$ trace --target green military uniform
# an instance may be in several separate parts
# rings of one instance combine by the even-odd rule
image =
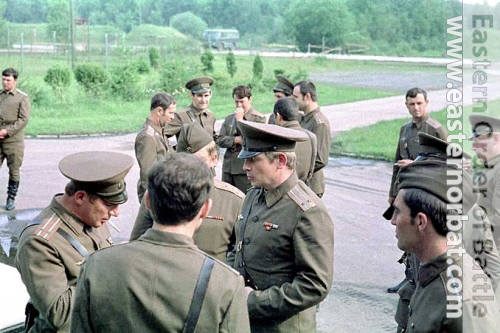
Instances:
[[[293,95],[294,84],[285,77],[281,75],[277,75],[278,84],[273,88],[273,92],[275,93],[279,92],[283,93],[286,97]],[[275,114],[271,113],[268,120],[268,124],[276,124]]]
[[[329,122],[325,115],[321,112],[319,106],[318,108],[304,115],[299,124],[304,128],[314,133],[317,138],[317,157],[315,163],[314,172],[309,186],[320,197],[324,194],[325,188],[325,184],[323,170],[322,170],[328,163],[329,154],[331,142],[331,131]]]
[[[16,265],[26,286],[32,302],[39,313],[30,332],[69,332],[71,309],[74,303],[73,297],[81,265],[85,260],[83,251],[75,248],[68,238],[83,247],[86,252],[90,253],[109,246],[113,243],[106,225],[99,228],[90,227],[60,203],[61,194],[55,196],[50,205],[41,212],[28,227],[24,229],[20,237],[18,252],[16,256]],[[73,181],[86,183],[89,193],[94,193],[110,203],[123,203],[126,199],[126,189],[123,179],[133,164],[133,158],[123,154],[104,152],[86,152],[66,156],[59,164],[61,172]]]
[[[235,225],[236,241],[237,247],[229,254],[227,263],[240,272],[255,290],[249,294],[247,301],[252,332],[316,332],[316,305],[326,297],[330,289],[333,275],[333,223],[323,203],[293,172],[289,178],[280,185],[269,191],[263,188],[253,188],[247,194],[242,209],[243,215]],[[249,158],[269,149],[280,152],[293,151],[295,147],[295,141],[304,141],[308,137],[302,132],[286,128],[242,121],[240,125],[245,144],[239,158]]]
[[[294,120],[292,121],[288,121],[283,124],[283,127],[303,131],[309,136],[307,140],[302,142],[297,142],[295,150],[297,158],[296,165],[296,171],[298,176],[300,180],[307,184],[309,183],[312,177],[314,170],[315,158],[317,154],[317,139],[315,134],[301,127],[298,121]]]
[[[241,145],[233,143],[236,136],[242,136],[237,126],[237,122],[234,114],[230,114],[225,119],[220,130],[217,140],[217,144],[222,148],[227,148],[224,157],[222,169],[223,174],[221,179],[225,182],[235,186],[244,193],[251,187],[250,181],[249,181],[243,168],[244,160],[236,158],[241,150]],[[265,123],[265,116],[258,112],[252,108],[251,108],[244,113],[244,120],[261,123]]]
[[[13,198],[17,195],[20,179],[20,168],[22,164],[24,155],[24,129],[28,122],[30,115],[30,99],[26,93],[16,88],[9,92],[2,90],[0,92],[0,129],[6,129],[8,134],[6,138],[0,139],[0,165],[3,164],[4,159],[6,159],[9,172],[8,196]],[[15,207],[12,205],[11,210]]]
[[[106,332],[110,333],[139,332],[182,332],[201,268],[205,259],[208,255],[199,250],[189,236],[150,229],[137,241],[112,247],[90,255],[82,269],[78,284],[71,328],[71,332]],[[245,303],[244,285],[243,280],[239,274],[219,261],[215,261],[210,278],[195,332],[249,332],[248,315]]]
[[[135,153],[140,169],[140,178],[137,185],[137,192],[139,199],[140,203],[146,190],[147,178],[147,172],[156,160],[157,156],[166,155],[168,152],[173,151],[165,137],[162,128],[155,124],[148,118],[144,124],[135,139]]]
[[[395,158],[395,162],[404,159],[410,159],[415,160],[419,153],[419,146],[418,133],[421,132],[429,134],[438,138],[446,140],[447,134],[446,130],[438,121],[434,119],[427,113],[427,114],[417,121],[418,122],[411,121],[402,126],[400,130],[398,145],[396,151]],[[396,197],[397,193],[397,190],[395,186],[396,177],[400,168],[395,164],[393,171],[389,193],[389,197]]]
[[[197,122],[207,133],[213,137],[215,137],[215,116],[209,109],[201,110],[196,109],[192,103],[191,105],[177,112],[171,122],[166,125],[164,129],[164,134],[170,137],[174,135],[178,137],[183,124],[188,124],[192,122]],[[185,86],[193,94],[208,92],[212,92],[210,88],[214,81],[211,77],[201,77],[188,81]]]

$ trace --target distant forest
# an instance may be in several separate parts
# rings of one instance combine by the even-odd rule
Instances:
[[[4,30],[8,22],[17,23],[48,23],[53,30],[67,36],[70,3],[73,4],[74,18],[86,18],[93,25],[111,25],[128,34],[136,25],[149,24],[164,26],[171,26],[184,33],[199,39],[204,28],[237,28],[243,39],[252,40],[256,43],[277,43],[286,44],[295,43],[303,50],[307,48],[308,43],[319,45],[324,41],[329,46],[335,47],[347,42],[371,45],[376,48],[412,49],[421,52],[442,50],[446,43],[446,19],[462,14],[462,3],[455,0],[281,0],[112,0],[0,0],[0,34]],[[500,4],[493,8],[478,4],[482,11],[494,15],[498,23],[500,19]]]

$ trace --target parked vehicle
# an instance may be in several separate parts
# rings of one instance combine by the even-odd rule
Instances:
[[[237,44],[239,40],[239,31],[235,29],[205,29],[203,37],[204,39],[204,46],[207,47],[214,48],[218,50],[222,50],[226,49],[233,50],[237,48]]]

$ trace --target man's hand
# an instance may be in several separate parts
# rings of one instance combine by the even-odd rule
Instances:
[[[0,138],[2,139],[7,137],[8,133],[6,129],[1,129],[0,132]]]
[[[246,286],[244,289],[247,299],[249,295],[249,294],[255,290],[250,287]]]
[[[237,144],[242,145],[243,141],[241,136],[235,136],[234,139],[234,144]]]
[[[464,158],[463,157],[462,162],[463,171],[468,172],[471,170],[472,165],[472,161],[469,159]]]
[[[411,159],[403,159],[401,160],[400,160],[395,164],[399,167],[403,167],[407,165],[412,163],[414,161]]]
[[[244,109],[242,107],[238,107],[235,111],[234,113],[235,115],[236,120],[240,121],[243,120],[244,113]]]

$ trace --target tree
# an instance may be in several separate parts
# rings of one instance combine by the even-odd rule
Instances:
[[[263,64],[261,59],[259,55],[257,55],[254,60],[253,65],[253,82],[260,81],[263,75]]]
[[[226,62],[227,70],[231,77],[232,78],[233,78],[237,70],[236,60],[234,55],[232,51],[230,51],[226,57]]]
[[[201,18],[192,13],[193,12],[188,11],[183,13],[177,14],[170,18],[170,26],[174,28],[187,35],[189,35],[200,40],[203,36],[203,32],[207,27],[207,23]]]
[[[201,59],[201,60],[203,67],[202,69],[204,73],[211,72],[214,70],[213,64],[214,56],[210,49],[206,49],[206,51],[202,54]]]
[[[52,0],[49,5],[48,11],[48,15],[47,35],[51,37],[54,31],[56,34],[57,41],[68,41],[69,33],[69,24],[70,18],[68,0]]]

